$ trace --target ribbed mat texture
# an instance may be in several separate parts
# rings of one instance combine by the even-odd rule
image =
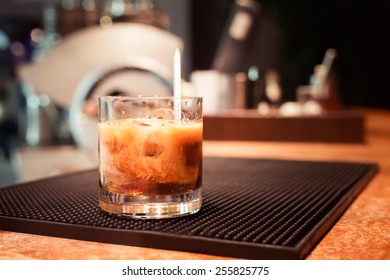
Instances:
[[[172,219],[152,220],[135,220],[111,216],[101,212],[97,205],[98,177],[97,170],[85,171],[12,186],[0,190],[0,229],[93,241],[176,250],[252,259],[304,259],[368,183],[377,170],[377,165],[359,163],[291,161],[262,159],[204,158],[203,171],[203,208],[194,215]]]

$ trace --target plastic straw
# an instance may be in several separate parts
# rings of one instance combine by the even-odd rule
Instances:
[[[174,54],[173,68],[174,70],[174,82],[173,86],[174,94],[174,115],[175,121],[180,121],[181,119],[181,61],[180,50],[176,47]]]

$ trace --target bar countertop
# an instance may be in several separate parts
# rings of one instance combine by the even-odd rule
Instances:
[[[379,164],[379,171],[343,215],[309,255],[306,259],[353,259],[375,260],[380,259],[390,259],[390,111],[364,110],[366,135],[365,144],[342,144],[275,142],[205,141],[203,148],[205,156],[264,158],[304,160],[373,162]],[[0,231],[0,259],[128,259],[229,259],[224,257],[165,250],[118,245],[51,237],[5,231]],[[73,152],[71,147],[58,148],[31,148],[20,151],[19,160],[25,172],[23,176],[25,180],[35,179],[43,175],[43,165],[36,162],[45,162],[44,153],[56,153],[56,159],[63,157],[70,158]],[[59,166],[51,166],[51,173],[63,173],[72,171],[76,167],[71,165],[64,159],[69,165]],[[82,160],[77,161],[85,167],[89,168],[88,163]]]

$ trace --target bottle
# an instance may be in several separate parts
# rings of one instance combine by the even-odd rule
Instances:
[[[212,68],[220,72],[227,73],[236,73],[245,71],[243,63],[253,40],[254,34],[261,9],[261,6],[253,0],[236,0],[232,8],[231,14],[219,43],[219,44],[213,63]]]
[[[66,36],[80,29],[97,24],[100,12],[99,9],[99,0],[61,0],[59,4],[58,13],[58,29],[61,36]]]
[[[102,14],[100,18],[100,24],[103,26],[108,26],[116,22],[126,22],[141,23],[150,25],[158,27],[167,30],[169,26],[169,19],[167,15],[155,7],[155,6],[151,0],[106,0],[102,10]]]
[[[95,0],[82,0],[81,4],[84,11],[84,23],[86,27],[96,25],[98,22],[99,17],[100,13],[100,6],[99,1]]]
[[[36,46],[33,52],[32,56],[33,60],[38,60],[44,56],[48,51],[57,45],[60,41],[61,37],[57,30],[58,20],[58,15],[56,7],[56,4],[51,1],[47,1],[44,6],[42,18],[43,30],[37,29],[33,30],[31,34],[33,37],[34,32],[39,35],[36,36]]]
[[[268,101],[265,95],[265,89],[264,76],[262,72],[260,72],[257,66],[250,66],[247,72],[247,89],[246,108],[251,109],[257,108],[258,104],[261,102],[268,102]]]

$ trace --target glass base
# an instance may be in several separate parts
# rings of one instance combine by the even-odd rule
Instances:
[[[137,196],[113,193],[102,189],[100,189],[99,198],[99,203],[100,209],[110,214],[127,217],[141,219],[154,219],[169,218],[188,215],[195,213],[200,209],[202,202],[201,188],[189,193],[174,195]]]

